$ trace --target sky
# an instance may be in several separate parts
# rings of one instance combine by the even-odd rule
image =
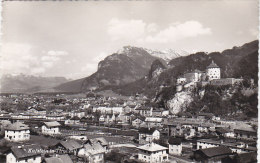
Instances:
[[[190,52],[201,51],[209,52],[220,51],[237,46],[258,39],[258,0],[222,0],[218,1],[212,0],[188,0],[180,1],[174,0],[172,1],[57,1],[6,1],[2,3],[1,45],[0,68],[1,74],[21,74],[44,76],[62,76],[72,79],[76,79],[88,76],[97,70],[98,62],[125,46],[134,46],[147,48],[155,50],[162,50],[169,49],[182,50]]]

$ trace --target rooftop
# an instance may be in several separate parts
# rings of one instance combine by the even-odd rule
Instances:
[[[162,146],[154,143],[150,143],[142,146],[136,147],[139,149],[152,152],[158,151],[167,150],[168,148]]]
[[[171,137],[168,139],[168,143],[172,145],[180,145],[181,143],[181,139],[179,138]]]
[[[139,131],[139,133],[152,134],[153,134],[156,129],[154,128],[140,128]]]
[[[41,152],[42,148],[38,145],[27,145],[25,146],[16,146],[11,148],[11,150],[14,155],[17,159],[21,159],[29,157],[33,157],[41,154]]]
[[[214,157],[224,155],[232,154],[232,150],[227,147],[223,146],[218,146],[220,147],[215,147],[203,149],[199,149],[199,151],[200,151],[208,157]]]
[[[23,130],[29,130],[29,129],[28,125],[25,124],[20,122],[16,122],[12,124],[11,124],[6,127],[6,130],[18,131]]]
[[[81,143],[80,145],[77,141],[73,140],[69,140],[67,141],[61,141],[60,144],[65,147],[65,148],[69,150],[73,150],[76,149],[81,148]]]
[[[231,142],[222,142],[221,140],[205,139],[201,139],[196,141],[206,143],[219,145],[221,146],[223,145],[227,147],[236,148],[246,149],[252,151],[257,151],[257,148],[252,146],[244,147],[239,146],[241,145],[241,143],[243,144],[243,142],[236,142],[235,141]],[[244,144],[246,144],[245,142]]]
[[[212,63],[206,68],[219,68],[219,67],[212,59]]]
[[[73,163],[71,159],[68,154],[64,155],[57,155],[56,157],[54,156],[49,158],[45,158],[46,163]]]
[[[51,121],[53,122],[44,122],[44,124],[48,127],[56,127],[61,126],[59,122],[55,121]]]
[[[105,151],[105,149],[100,145],[102,144],[96,143],[92,144],[85,144],[84,147],[90,155],[92,155],[100,153],[104,153]]]

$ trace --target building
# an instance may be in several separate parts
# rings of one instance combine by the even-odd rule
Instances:
[[[200,124],[200,122],[194,121],[196,122],[190,121],[192,122],[188,121],[184,121],[180,120],[179,122],[178,120],[174,122],[169,122],[168,125],[168,136],[184,136],[185,138],[189,138],[194,137],[196,133],[196,129]]]
[[[162,125],[162,118],[158,117],[146,117],[145,119],[145,123],[146,123],[148,128],[157,127],[161,127]]]
[[[184,74],[184,78],[185,78],[187,83],[194,82],[199,82],[201,79],[202,72],[198,70],[193,71],[195,72],[186,73]],[[183,79],[182,80],[183,82]]]
[[[231,138],[235,138],[235,133],[230,129],[229,128],[217,127],[216,129],[216,133],[221,137],[226,137],[229,138],[227,137]]]
[[[154,128],[140,128],[139,131],[139,144],[144,144],[152,142],[154,140],[159,140],[160,138],[160,132]]]
[[[105,138],[101,137],[97,138],[89,139],[85,142],[85,144],[90,143],[91,144],[98,143],[107,151],[108,150],[108,146],[109,144]]]
[[[13,124],[8,120],[1,120],[0,123],[0,127],[1,129],[0,134],[3,135],[4,135],[5,131],[5,129],[7,126]]]
[[[65,117],[61,115],[53,114],[47,114],[46,116],[46,120],[56,121],[60,121],[64,120]]]
[[[11,147],[10,151],[6,156],[6,163],[41,163],[42,159],[41,156],[42,148],[38,145],[27,145],[25,146],[19,146]]]
[[[232,159],[231,157],[231,161],[228,162],[231,162],[232,161],[236,163],[254,163],[252,162],[256,163],[257,161],[257,152],[247,152],[249,153],[244,153],[236,154]]]
[[[142,123],[144,122],[145,118],[139,117],[138,117],[132,121],[132,126],[136,128],[139,128]]]
[[[55,135],[60,134],[59,127],[61,126],[59,122],[55,121],[51,122],[44,122],[43,126],[42,127],[42,133],[45,135]]]
[[[207,67],[206,71],[206,75],[209,81],[210,81],[214,79],[220,79],[221,77],[221,71],[219,66],[212,60],[212,63]]]
[[[135,109],[135,111],[141,115],[142,116],[146,116],[144,117],[148,116],[152,116],[152,114],[153,108],[150,108],[142,106],[140,107]]]
[[[197,140],[197,149],[203,149],[210,148],[214,147],[225,146],[231,149],[232,151],[236,153],[251,152],[256,152],[257,150],[257,148],[253,146],[249,146],[249,144],[239,141],[230,141],[226,142],[222,140],[206,139],[201,139]]]
[[[169,154],[174,155],[181,155],[182,151],[182,143],[180,138],[171,137],[168,139],[169,149]]]
[[[234,129],[235,136],[237,139],[252,140],[256,140],[257,138],[257,131],[252,130],[254,129],[249,128],[247,129]]]
[[[61,141],[58,143],[50,147],[50,149],[55,150],[55,153],[60,154],[68,154],[77,155],[79,150],[82,148],[82,145],[76,141],[74,140],[69,140],[67,141]]]
[[[217,86],[228,85],[232,85],[232,86],[236,84],[240,83],[244,80],[243,79],[229,78],[224,78],[220,79],[214,79],[210,81],[210,84],[213,85]]]
[[[63,155],[58,155],[47,158],[46,157],[43,161],[43,163],[73,163],[73,162],[69,156],[70,155],[67,154]]]
[[[168,160],[168,155],[166,151],[168,148],[162,146],[154,143],[148,143],[148,144],[141,146],[137,147],[137,148],[139,151],[138,156],[138,160],[142,161],[143,162],[152,163],[167,162]]]
[[[65,125],[76,125],[80,124],[80,118],[76,116],[73,117],[67,120],[65,120]]]
[[[81,118],[85,116],[85,112],[83,111],[76,111],[74,112],[69,112],[69,116],[72,117],[77,117]]]
[[[106,122],[105,121],[104,115],[101,115],[99,118],[99,122],[102,123]]]
[[[194,151],[194,157],[196,161],[201,162],[217,162],[221,163],[222,161],[222,159],[224,159],[230,156],[231,155],[233,155],[232,151],[227,147],[223,146],[218,146],[220,147],[214,147],[205,149],[201,149]]]
[[[30,131],[28,126],[20,122],[15,122],[15,123],[8,125],[5,129],[5,139],[9,141],[16,142],[22,141],[26,141],[30,139]]]
[[[99,143],[95,142],[96,143],[90,143],[84,144],[83,148],[79,149],[78,156],[81,157],[85,158],[89,163],[104,163],[104,155],[106,151],[106,149],[102,147],[103,146]]]

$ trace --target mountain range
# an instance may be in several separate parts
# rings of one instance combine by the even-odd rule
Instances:
[[[154,60],[160,60],[167,68],[167,64],[171,59],[179,57],[183,55],[188,55],[183,50],[182,53],[178,53],[175,51],[171,50],[160,52],[162,51],[155,51],[137,47],[126,46],[119,50],[117,52],[107,57],[103,60],[98,63],[98,69],[95,73],[88,77],[65,83],[55,87],[58,91],[79,92],[98,89],[105,88],[109,86],[115,86],[127,84],[143,78],[149,71]]]
[[[21,92],[23,93],[45,91],[56,92],[86,92],[90,90],[94,90],[98,91],[103,90],[112,90],[118,94],[131,95],[138,93],[143,93],[149,96],[153,96],[161,91],[162,87],[169,88],[163,90],[173,90],[164,92],[174,92],[175,86],[176,78],[184,73],[193,71],[196,69],[204,71],[213,59],[221,69],[221,77],[246,77],[253,78],[257,83],[258,79],[257,73],[258,71],[258,40],[256,40],[239,47],[235,47],[225,50],[222,52],[215,52],[211,53],[199,52],[192,54],[184,51],[166,50],[165,51],[151,50],[139,47],[126,46],[114,53],[98,63],[98,71],[87,77],[70,81],[61,77],[38,77],[28,76],[12,77],[8,76],[1,79],[1,92]]]
[[[254,79],[256,85],[257,84],[258,78],[258,41],[254,41],[245,44],[239,47],[234,47],[231,49],[224,50],[223,52],[215,52],[211,53],[199,52],[193,54],[172,59],[168,64],[168,68],[163,70],[156,78],[149,78],[150,74],[154,72],[149,72],[146,76],[134,82],[125,85],[115,86],[107,89],[111,89],[115,92],[125,95],[133,95],[137,93],[142,93],[152,97],[160,91],[163,86],[166,93],[172,92],[167,95],[169,97],[174,94],[175,90],[175,85],[177,77],[183,75],[184,73],[191,72],[195,70],[205,71],[207,66],[213,61],[221,68],[221,77],[224,78],[228,77],[241,78],[250,78]],[[153,63],[158,65],[158,61]],[[163,66],[158,66],[161,68]],[[157,71],[156,69],[153,71]]]
[[[15,75],[6,74],[2,76],[0,82],[0,89],[1,93],[31,93],[45,91],[51,92],[54,91],[56,91],[52,88],[61,84],[70,81],[64,77],[44,77],[29,75],[25,75],[23,74]]]

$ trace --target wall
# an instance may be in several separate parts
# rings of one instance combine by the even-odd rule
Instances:
[[[169,144],[169,154],[176,155],[181,155],[182,151],[182,144],[178,145],[173,145]]]
[[[42,127],[42,133],[48,135],[60,134],[59,129],[58,127],[50,128],[49,128],[44,125]]]
[[[25,141],[30,139],[30,132],[29,130],[13,131],[6,130],[5,133],[5,138],[6,140],[16,142],[21,141]],[[10,138],[11,136],[11,140]]]
[[[220,69],[221,68],[211,68],[207,69],[207,76],[209,80],[210,81],[214,79],[220,79],[221,78]]]

